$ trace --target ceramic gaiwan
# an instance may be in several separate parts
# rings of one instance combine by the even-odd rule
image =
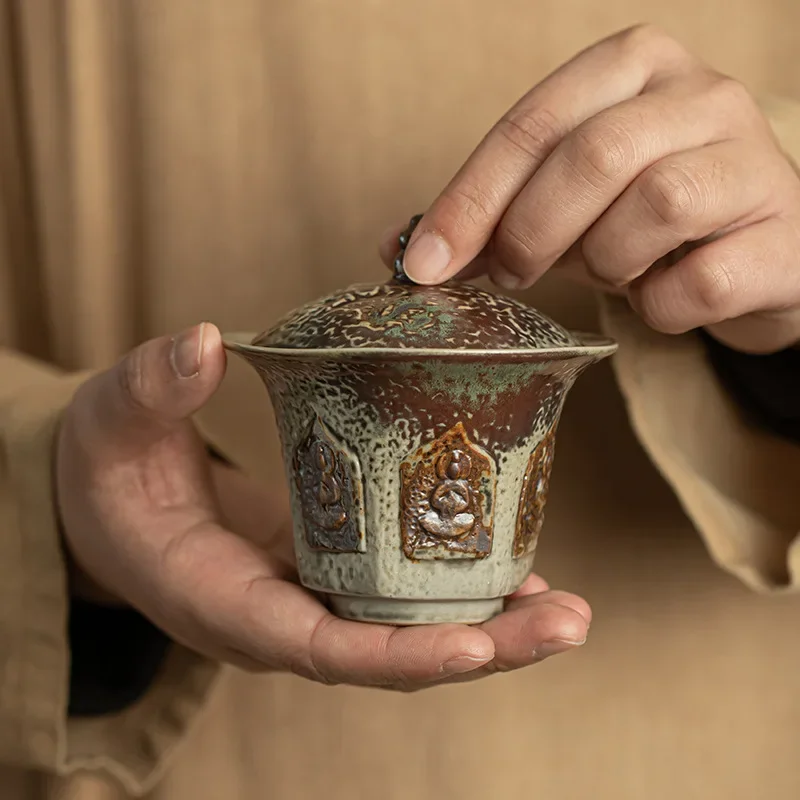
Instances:
[[[299,578],[304,586],[328,595],[334,613],[345,618],[394,624],[450,622],[480,623],[502,610],[505,596],[516,590],[530,573],[542,524],[554,451],[556,429],[567,392],[584,368],[616,351],[613,340],[569,332],[532,307],[467,284],[413,285],[402,272],[402,251],[411,228],[402,237],[393,280],[377,285],[356,285],[307,304],[255,338],[226,337],[226,345],[253,365],[267,386],[279,428],[287,476],[290,481]]]

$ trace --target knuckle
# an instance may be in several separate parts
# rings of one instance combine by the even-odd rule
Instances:
[[[690,265],[685,261],[676,278],[677,282],[666,292],[660,283],[645,280],[643,284],[633,287],[629,298],[639,314],[649,327],[664,334],[676,335],[701,325],[710,325],[737,315],[731,313],[735,306],[738,287],[729,267],[718,261],[707,260],[701,261],[696,260]]]
[[[145,363],[143,347],[137,347],[122,360],[117,371],[121,395],[126,404],[134,411],[146,415],[151,414],[156,405],[156,388],[153,381],[149,379]]]
[[[537,243],[531,236],[527,226],[522,225],[516,220],[509,220],[507,215],[501,222],[496,233],[494,243],[494,256],[496,261],[508,272],[522,281],[527,282],[533,275],[537,258],[535,252]]]
[[[657,292],[654,292],[646,280],[643,284],[630,286],[629,299],[640,317],[648,327],[657,332],[670,335],[683,332],[676,326],[670,309]]]
[[[623,30],[618,37],[618,43],[623,52],[630,57],[636,59],[649,57],[654,53],[658,55],[669,53],[684,55],[685,51],[681,45],[661,27],[652,23],[640,23]]]
[[[746,86],[740,81],[732,77],[721,75],[710,83],[706,91],[705,102],[709,108],[718,109],[722,112],[725,119],[757,128],[765,124],[761,110],[755,98]]]
[[[637,50],[644,46],[652,45],[653,41],[662,37],[664,34],[661,28],[653,23],[645,22],[632,25],[622,31],[619,36],[619,41],[622,46],[632,50]]]
[[[608,249],[605,241],[599,238],[599,235],[590,231],[583,239],[580,245],[580,252],[587,274],[593,279],[611,287],[621,287],[627,285],[630,279],[627,275],[620,272],[619,267],[619,258],[612,260],[607,257]]]
[[[741,81],[726,75],[721,75],[712,81],[707,91],[707,98],[719,107],[727,108],[744,109],[755,112],[757,108],[757,103],[748,89]]]
[[[334,622],[334,618],[323,615],[314,627],[310,635],[307,658],[300,664],[290,663],[290,669],[292,673],[307,678],[324,685],[334,686],[341,683],[324,664],[323,659],[320,658],[320,652],[326,649],[323,640],[329,626]]]
[[[683,332],[682,328],[678,327],[672,322],[670,318],[660,315],[655,308],[649,305],[645,304],[640,315],[647,326],[656,332],[668,335],[677,335]]]
[[[659,164],[649,169],[640,181],[639,194],[654,217],[661,223],[671,228],[680,227],[707,209],[709,190],[697,177],[681,167],[669,164]]]
[[[694,305],[700,309],[709,322],[725,318],[735,298],[737,289],[735,280],[729,268],[723,262],[702,260],[696,263],[687,278],[687,293]]]
[[[501,136],[515,149],[537,162],[543,160],[559,140],[562,134],[562,127],[556,115],[545,109],[514,110],[508,113],[496,124],[496,132]]]
[[[566,158],[576,171],[593,184],[603,185],[614,180],[631,167],[635,158],[636,146],[630,133],[621,127],[608,122],[590,122],[578,128],[567,141]]]
[[[378,680],[379,684],[390,687],[396,691],[403,692],[412,692],[419,688],[419,682],[414,680],[398,665],[395,651],[400,640],[401,629],[395,629],[389,635],[382,638],[376,657],[376,662],[385,665]]]
[[[441,199],[441,219],[445,220],[444,227],[454,227],[458,235],[483,227],[494,218],[492,197],[487,190],[469,181],[460,181],[451,188]]]

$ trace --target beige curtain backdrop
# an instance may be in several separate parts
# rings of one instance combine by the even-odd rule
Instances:
[[[0,342],[66,369],[105,366],[139,340],[208,318],[224,329],[258,329],[303,301],[353,281],[380,278],[375,242],[384,226],[424,208],[499,115],[537,80],[580,48],[638,20],[661,24],[718,68],[745,80],[754,92],[800,98],[800,4],[792,0],[493,0],[359,0],[0,0]],[[585,649],[522,673],[411,696],[314,686],[289,677],[226,673],[150,800],[407,800],[481,800],[535,796],[544,800],[744,800],[800,797],[797,745],[800,738],[800,600],[793,594],[759,594],[718,566],[634,435],[611,369],[605,365],[585,377],[567,404],[538,569],[554,584],[584,594],[595,607],[595,623]],[[267,479],[281,469],[266,394],[244,365],[234,363],[208,414],[245,467]],[[47,798],[98,800],[123,797],[115,785],[96,775],[54,780],[0,768],[0,800]],[[595,298],[550,279],[525,296],[569,325],[597,328]],[[769,479],[760,497],[791,541],[800,509],[786,503],[785,481]],[[785,559],[762,556],[759,582],[779,587],[791,577]],[[769,458],[787,456],[787,445],[772,443]]]

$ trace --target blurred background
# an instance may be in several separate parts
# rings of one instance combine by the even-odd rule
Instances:
[[[226,330],[261,330],[295,305],[354,281],[383,279],[376,243],[383,228],[423,210],[503,112],[552,69],[601,37],[642,20],[659,24],[716,68],[743,80],[755,93],[800,98],[800,4],[793,0],[405,0],[274,0],[0,0],[0,258],[25,266],[0,293],[0,340],[68,369],[104,366],[142,339],[208,319]],[[783,632],[796,628],[800,604],[791,598],[758,597],[718,570],[632,434],[609,368],[606,364],[583,377],[567,404],[537,568],[552,584],[585,595],[596,611],[590,640],[582,650],[516,675],[409,696],[312,685],[290,677],[227,675],[156,797],[304,800],[484,800],[502,798],[633,800],[792,798],[800,796],[795,744],[800,734],[800,646]],[[242,465],[269,481],[282,474],[267,396],[248,367],[235,362],[209,414]],[[570,326],[596,329],[595,299],[549,277],[524,297]],[[100,779],[80,778],[61,787],[64,798],[116,797]]]

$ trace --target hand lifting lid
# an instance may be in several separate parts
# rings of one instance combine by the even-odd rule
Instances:
[[[385,283],[355,285],[303,306],[256,337],[226,337],[226,345],[255,367],[267,386],[278,425],[292,497],[296,552],[301,582],[310,589],[329,594],[333,611],[347,618],[398,624],[484,621],[502,609],[505,596],[516,590],[531,570],[543,516],[553,457],[555,431],[567,392],[583,369],[616,351],[614,341],[568,331],[543,314],[515,300],[462,283],[423,287],[410,282],[402,270],[403,249],[419,216],[401,237],[394,277]]]

